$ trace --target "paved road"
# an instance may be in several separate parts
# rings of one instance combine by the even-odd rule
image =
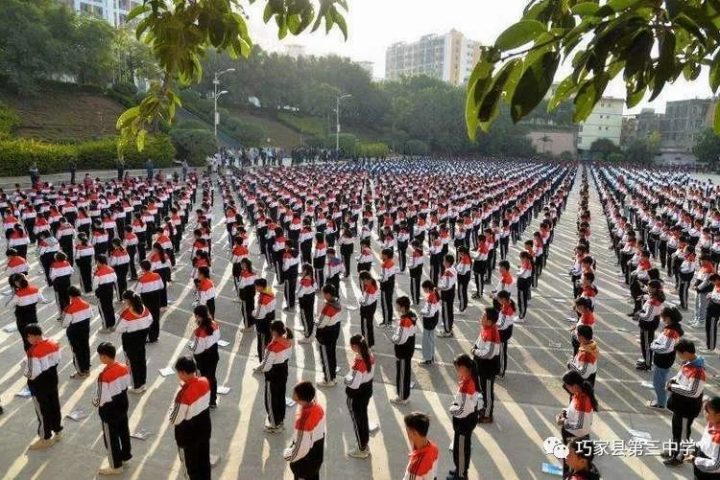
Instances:
[[[476,428],[470,479],[539,479],[552,477],[541,472],[541,463],[555,461],[542,452],[542,440],[557,433],[553,417],[568,402],[559,380],[571,355],[569,322],[572,291],[567,274],[575,238],[578,181],[569,199],[568,208],[558,224],[548,266],[531,301],[526,325],[515,327],[506,379],[497,382],[495,424]],[[408,449],[402,425],[402,415],[413,410],[429,411],[433,418],[431,437],[441,446],[440,479],[452,464],[452,454],[447,450],[452,434],[451,419],[447,411],[456,384],[451,362],[456,354],[468,351],[477,334],[480,311],[489,301],[471,300],[469,311],[456,318],[456,338],[438,340],[439,365],[428,369],[413,364],[414,387],[409,405],[397,408],[388,403],[395,395],[394,383],[395,365],[392,346],[383,331],[376,329],[378,366],[369,418],[381,428],[370,440],[371,457],[367,460],[349,459],[344,453],[356,443],[342,387],[321,391],[321,402],[327,407],[328,423],[325,464],[321,479],[401,479]],[[216,314],[229,347],[222,348],[218,374],[219,383],[232,389],[212,414],[213,428],[212,452],[222,457],[214,471],[215,479],[287,479],[292,478],[280,456],[290,437],[291,411],[283,434],[272,436],[263,433],[264,413],[261,379],[250,372],[256,364],[254,334],[243,334],[238,328],[240,314],[232,299],[234,294],[227,253],[218,250],[228,242],[224,226],[218,223],[213,232],[215,284],[220,294]],[[629,441],[629,429],[646,431],[657,441],[669,440],[670,416],[643,407],[652,392],[640,384],[651,376],[633,368],[639,349],[635,328],[625,315],[631,305],[612,252],[607,251],[607,229],[594,187],[591,198],[593,250],[598,262],[598,299],[596,335],[601,351],[597,387],[601,410],[593,426],[594,437],[609,441]],[[0,419],[0,431],[4,436],[0,453],[0,470],[8,478],[92,479],[106,457],[98,417],[94,413],[77,423],[66,419],[64,440],[46,452],[25,452],[34,435],[36,420],[31,401],[14,396],[25,384],[18,365],[22,352],[18,334],[0,332],[0,361],[6,367],[0,374],[0,398],[7,412]],[[182,254],[170,291],[176,300],[163,315],[160,343],[149,347],[149,391],[140,397],[131,396],[131,431],[143,428],[153,433],[146,441],[133,441],[134,458],[124,478],[178,478],[180,467],[171,430],[165,417],[178,385],[174,377],[161,378],[157,370],[170,365],[185,349],[190,329],[192,292],[188,264],[188,252]],[[89,411],[95,384],[90,379],[83,382],[68,379],[73,369],[65,336],[55,320],[55,305],[43,305],[39,314],[47,333],[63,343],[60,392],[64,415],[79,407]],[[668,471],[657,456],[605,456],[597,461],[605,479],[646,479],[691,478],[690,466]],[[316,350],[306,345],[297,345],[291,362],[290,385],[297,379],[316,379],[321,376]],[[341,345],[360,328],[358,311],[344,311]],[[341,287],[343,305],[354,305],[359,294],[355,281],[344,281]],[[718,358],[709,357],[710,390],[717,392]],[[353,353],[340,346],[339,363],[344,373]],[[300,330],[300,317],[277,310],[281,317]],[[117,335],[92,334],[91,345],[108,338],[120,343]],[[399,277],[398,293],[409,293],[408,277]],[[3,310],[1,324],[13,323],[12,311]],[[40,266],[36,263],[30,272],[40,281]],[[512,248],[510,259],[516,264],[518,248]],[[93,356],[93,377],[100,368]],[[100,321],[95,318],[92,329],[96,332]]]

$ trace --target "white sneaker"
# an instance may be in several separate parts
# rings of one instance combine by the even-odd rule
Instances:
[[[362,450],[358,448],[356,448],[347,453],[348,456],[353,458],[364,459],[369,457],[370,453],[369,449]]]
[[[409,399],[404,399],[404,400],[399,397],[396,397],[392,399],[391,398],[390,402],[397,405],[405,405],[409,403]]]
[[[336,386],[337,382],[336,380],[332,380],[330,381],[324,381],[318,382],[317,386],[324,388],[328,388]]]
[[[143,385],[137,388],[133,388],[129,389],[129,392],[133,394],[141,394],[145,392],[146,391],[146,387],[147,386]]]
[[[98,472],[99,475],[107,476],[114,475],[119,475],[123,473],[123,466],[116,468],[109,467],[105,468],[101,468]]]
[[[311,336],[309,337],[303,337],[298,340],[298,343],[303,344],[308,344],[312,343],[313,339],[313,337]]]
[[[31,444],[28,448],[28,450],[38,450],[45,449],[51,447],[55,443],[52,439],[48,439],[40,438]]]

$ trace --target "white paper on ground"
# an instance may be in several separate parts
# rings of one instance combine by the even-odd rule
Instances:
[[[571,323],[575,323],[579,320],[578,319],[577,317],[567,317],[566,316],[565,321]]]
[[[224,386],[218,386],[217,389],[217,393],[221,395],[225,395],[229,393],[231,389],[230,387]]]
[[[285,397],[285,402],[287,407],[293,407],[297,404],[296,403],[293,399],[289,397]]]
[[[166,377],[173,375],[175,373],[173,368],[171,367],[166,367],[158,370],[161,376]]]
[[[23,398],[28,398],[32,395],[31,394],[30,390],[26,387],[23,388],[23,389],[15,394],[15,396]]]
[[[222,347],[226,347],[230,345],[230,342],[229,342],[225,340],[219,340],[218,343],[219,346]]]
[[[560,348],[562,347],[562,343],[558,342],[551,342],[553,341],[549,342],[548,346],[552,348]]]
[[[359,307],[355,306],[347,306],[345,307],[347,311],[358,311],[359,309]]]
[[[220,461],[221,459],[220,455],[212,454],[210,456],[210,463],[211,467],[213,467],[217,465]]]
[[[641,381],[641,386],[646,388],[653,389],[654,389],[654,387],[652,383],[647,381],[643,381],[642,383]]]
[[[647,432],[630,429],[626,430],[631,434],[633,438],[638,439],[649,440],[651,439],[651,435]]]
[[[368,424],[369,428],[369,432],[371,435],[377,433],[380,429],[380,427],[378,423],[371,422]]]
[[[16,325],[17,324],[12,323],[3,327],[2,330],[7,333],[12,333],[17,331],[18,329]]]
[[[77,422],[89,416],[89,413],[81,409],[75,409],[69,414],[65,417]]]
[[[129,435],[133,438],[145,441],[150,435],[151,437],[152,433],[142,428],[140,428]]]
[[[448,450],[452,452],[453,450],[454,444],[451,440],[451,442],[448,447]]]
[[[410,389],[412,389],[416,386],[416,382],[415,381],[411,381],[410,384]]]
[[[419,351],[422,350],[422,345],[418,344],[415,344],[414,349]]]
[[[541,468],[543,473],[547,473],[551,475],[563,477],[563,471],[561,466],[555,465],[547,463],[543,463]]]

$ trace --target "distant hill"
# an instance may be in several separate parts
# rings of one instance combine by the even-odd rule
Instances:
[[[126,108],[111,98],[99,93],[59,91],[55,90],[42,91],[38,95],[19,97],[6,91],[0,90],[0,100],[17,113],[20,120],[15,136],[53,141],[68,141],[87,140],[116,134],[115,124],[118,117]]]
[[[257,124],[265,128],[272,145],[289,149],[303,144],[303,135],[299,132],[281,123],[270,113],[266,113],[259,111],[250,111],[233,107],[226,107],[236,119]]]

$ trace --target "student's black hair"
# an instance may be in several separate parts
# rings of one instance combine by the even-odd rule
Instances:
[[[588,280],[590,283],[594,283],[595,279],[595,276],[593,272],[589,271],[583,274],[584,278]]]
[[[176,371],[188,374],[192,374],[197,371],[197,367],[195,362],[192,357],[184,356],[177,359],[175,363],[174,367]]]
[[[430,425],[430,418],[427,414],[420,412],[415,411],[404,416],[404,423],[407,429],[417,432],[421,437],[426,437],[428,433]]]
[[[455,263],[455,259],[453,255],[449,254],[445,256],[444,260],[451,265]]]
[[[152,247],[153,247],[153,249],[157,250],[161,262],[164,263],[166,260],[166,254],[164,249],[160,243],[159,242],[155,242]]]
[[[71,297],[79,297],[81,296],[81,292],[79,288],[76,286],[72,285],[67,288],[67,295]]]
[[[684,338],[679,340],[675,347],[675,353],[688,353],[695,354],[696,350],[695,343],[690,340]]]
[[[23,330],[23,333],[27,336],[33,335],[34,336],[41,336],[43,332],[42,333],[42,329],[39,324],[35,323],[31,323],[31,324],[26,325]]]
[[[509,271],[511,267],[509,261],[505,260],[500,260],[502,261],[498,262],[498,267],[502,267]]]
[[[98,254],[96,258],[96,262],[100,264],[107,265],[108,261],[107,256],[104,254]]]
[[[264,278],[257,278],[254,283],[255,287],[266,288],[268,283],[266,279]]]
[[[475,363],[471,357],[467,354],[460,354],[454,359],[453,363],[455,367],[463,367],[467,368],[470,372],[474,383],[477,390],[479,390],[478,380],[477,367]]]
[[[496,308],[492,307],[486,307],[484,312],[488,319],[489,320],[493,323],[497,323],[499,316],[499,312]]]
[[[145,259],[146,260],[142,260],[139,265],[144,271],[151,271],[151,263],[149,260]]]
[[[393,257],[393,250],[389,248],[387,248],[382,250],[381,255],[385,256],[389,259],[392,259]]]
[[[323,286],[322,291],[322,292],[330,295],[331,297],[336,298],[338,297],[338,293],[337,290],[334,285],[327,284]]]
[[[435,284],[430,280],[426,280],[422,282],[421,287],[421,288],[426,289],[434,290],[435,288]]]
[[[13,248],[10,248],[6,250],[6,255],[7,257],[11,256],[18,255],[18,251],[17,250]]]
[[[103,342],[98,345],[96,350],[99,355],[105,356],[110,358],[115,359],[116,353],[116,347],[112,343],[108,342]]]
[[[720,396],[715,396],[706,402],[706,409],[716,413],[720,412]]]
[[[660,314],[661,317],[669,318],[671,323],[678,323],[682,321],[682,314],[678,308],[674,307],[664,307]]]
[[[575,385],[580,386],[581,390],[589,397],[592,407],[594,411],[598,411],[598,404],[597,400],[595,396],[594,389],[591,383],[583,378],[577,371],[569,371],[563,375],[562,379],[563,385]]]
[[[302,381],[295,385],[293,391],[296,397],[300,400],[304,402],[312,402],[315,398],[316,394],[316,390],[312,383],[308,381]]]
[[[206,305],[197,305],[193,311],[194,315],[200,319],[200,326],[208,335],[212,335],[213,331],[212,318]]]
[[[592,340],[593,338],[593,330],[591,326],[587,325],[579,325],[576,330],[576,333],[578,337],[582,337],[588,340]]]
[[[291,329],[286,328],[285,323],[280,320],[274,320],[270,326],[270,330],[279,334],[286,337],[287,339],[291,340],[295,337]]]
[[[202,274],[205,278],[210,278],[210,268],[207,266],[200,266],[199,268],[198,266],[197,272],[198,274]]]
[[[575,452],[578,457],[586,461],[589,468],[591,466],[594,458],[595,450],[595,445],[593,441],[587,438],[572,438],[568,445],[569,449]]]
[[[584,307],[592,311],[593,309],[592,302],[589,298],[581,297],[580,297],[575,300],[575,306],[580,307]]]
[[[123,300],[127,300],[131,302],[132,309],[139,313],[143,311],[144,305],[140,296],[132,291],[129,290],[124,292],[122,296]]]
[[[407,296],[401,296],[396,299],[395,303],[400,307],[406,311],[409,311],[411,305],[410,300]]]
[[[372,361],[369,347],[365,338],[360,334],[356,334],[350,337],[349,344],[352,346],[358,346],[361,358],[362,358],[368,372],[372,370]]]

